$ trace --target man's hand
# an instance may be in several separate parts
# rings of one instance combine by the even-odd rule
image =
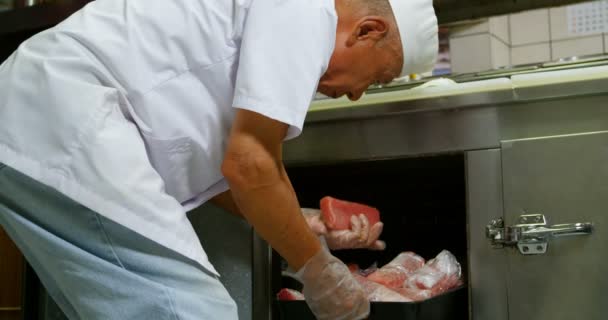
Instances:
[[[350,249],[359,249],[384,250],[386,246],[385,242],[378,239],[383,229],[383,223],[379,222],[371,226],[366,216],[362,214],[358,216],[351,216],[351,230],[328,230],[323,222],[321,218],[320,210],[306,208],[302,208],[302,212],[310,228],[319,236],[324,236],[329,249],[333,250]]]
[[[369,301],[362,287],[357,281],[346,266],[339,260],[330,254],[327,250],[323,248],[315,255],[297,272],[296,277],[303,283],[303,293],[310,308],[318,320],[358,320],[366,318],[368,316],[370,309]]]
[[[301,212],[309,226],[312,231],[319,236],[324,236],[327,234],[328,230],[325,225],[321,218],[320,210],[316,209],[305,208],[301,208]]]

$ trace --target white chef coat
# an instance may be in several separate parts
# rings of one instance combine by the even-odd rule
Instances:
[[[220,169],[226,144],[236,107],[250,110],[290,125],[287,140],[299,134],[319,79],[326,69],[334,46],[337,19],[333,0],[184,0],[162,1],[136,0],[96,0],[58,25],[27,40],[0,68],[0,161],[53,188],[95,211],[145,236],[198,262],[216,274],[186,217],[186,212],[228,188]]]

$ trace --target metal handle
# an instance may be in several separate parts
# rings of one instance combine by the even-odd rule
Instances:
[[[544,215],[540,214],[529,214],[520,216],[517,224],[506,228],[502,219],[493,220],[486,228],[486,235],[495,247],[513,246],[517,246],[522,254],[544,254],[547,249],[549,239],[561,237],[592,234],[594,227],[592,223],[588,222],[582,223],[560,224],[548,226]]]
[[[593,231],[593,223],[573,223],[571,224],[561,224],[555,225],[548,227],[543,226],[526,228],[522,229],[521,232],[522,238],[531,238],[544,239],[561,237],[581,235],[591,234]]]
[[[548,232],[554,237],[560,237],[581,235],[592,234],[593,230],[593,224],[588,222],[584,223],[560,224],[552,226],[548,228],[543,232]]]

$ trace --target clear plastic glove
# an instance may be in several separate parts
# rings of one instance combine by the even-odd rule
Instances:
[[[322,220],[320,210],[314,209],[302,208],[302,212],[310,227],[317,235],[324,236],[329,249],[333,250],[350,249],[361,249],[384,250],[386,246],[385,242],[378,239],[383,229],[383,223],[379,222],[371,226],[366,216],[362,214],[358,216],[351,216],[351,230],[328,230]]]
[[[321,211],[317,209],[301,208],[301,212],[308,224],[312,231],[319,236],[325,236],[328,231],[324,223],[321,218]]]
[[[319,252],[312,257],[296,274],[296,278],[303,284],[303,293],[310,308],[318,320],[357,320],[364,319],[369,315],[370,305],[367,297],[362,287],[356,280],[347,267],[339,260],[330,254],[326,249],[322,248]]]

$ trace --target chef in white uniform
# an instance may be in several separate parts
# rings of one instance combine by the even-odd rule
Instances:
[[[352,248],[382,249],[381,225],[370,226],[364,216],[353,219],[353,230],[337,233],[318,228],[319,217],[303,215],[281,161],[281,143],[300,135],[309,104],[317,91],[332,97],[346,95],[355,101],[371,83],[392,81],[395,77],[430,70],[437,52],[437,23],[431,0],[185,0],[163,1],[135,0],[96,0],[58,25],[29,39],[0,66],[0,223],[24,254],[69,319],[236,319],[236,306],[220,283],[185,214],[208,200],[244,217],[288,262],[302,280],[308,304],[319,319],[363,319],[369,311],[369,304],[362,290],[345,267],[326,250],[310,227],[326,236],[331,249]]]

